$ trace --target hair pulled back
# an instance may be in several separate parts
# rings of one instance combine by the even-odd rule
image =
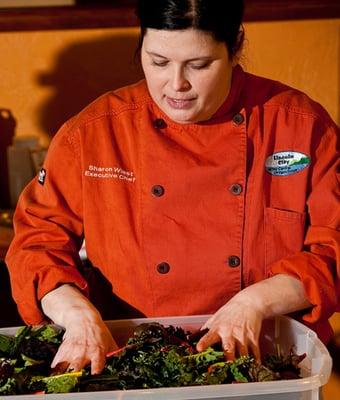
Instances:
[[[211,33],[216,40],[225,43],[229,53],[229,57],[232,58],[236,55],[242,46],[244,37],[244,32],[242,26],[242,21],[244,9],[244,4],[243,0],[138,0],[136,12],[140,22],[141,32],[139,47],[140,50],[145,35],[148,28],[160,30],[180,30],[193,28]]]

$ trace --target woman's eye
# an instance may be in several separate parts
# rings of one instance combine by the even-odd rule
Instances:
[[[211,63],[205,63],[203,64],[195,64],[191,65],[191,68],[199,70],[202,69],[208,68],[210,64]]]
[[[152,65],[160,67],[164,67],[169,63],[166,61],[152,61]]]

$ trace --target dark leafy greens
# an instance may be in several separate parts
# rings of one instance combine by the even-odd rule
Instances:
[[[306,355],[298,356],[292,352],[288,355],[266,355],[262,364],[258,364],[252,356],[243,356],[231,362],[227,362],[219,346],[209,348],[202,352],[196,352],[196,344],[203,332],[194,333],[186,332],[181,328],[166,326],[156,323],[138,325],[133,335],[128,340],[125,346],[109,354],[103,372],[99,375],[91,376],[89,367],[79,372],[70,371],[63,374],[53,375],[50,365],[62,340],[63,331],[48,325],[35,329],[29,326],[19,329],[15,337],[0,335],[0,395],[39,393],[60,393],[107,390],[122,390],[146,388],[172,387],[264,381],[284,379],[294,379],[300,376],[299,364]]]

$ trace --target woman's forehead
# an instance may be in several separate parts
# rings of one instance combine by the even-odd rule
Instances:
[[[208,56],[212,56],[225,50],[226,47],[224,42],[219,42],[215,40],[211,33],[191,28],[183,30],[165,30],[147,29],[143,42],[143,49],[149,53],[155,53],[164,56],[177,56],[182,55],[186,58],[194,58]]]

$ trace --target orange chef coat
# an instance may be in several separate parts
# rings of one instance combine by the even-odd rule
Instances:
[[[52,140],[43,168],[21,195],[14,218],[16,234],[6,258],[11,277],[13,294],[23,319],[30,324],[40,324],[44,319],[39,302],[44,295],[63,283],[72,283],[86,294],[89,286],[78,270],[79,261],[78,252],[84,237],[89,259],[111,283],[113,293],[148,317],[213,313],[244,287],[278,273],[290,274],[303,282],[307,297],[314,306],[303,314],[304,321],[318,331],[322,339],[327,340],[330,330],[327,320],[339,306],[340,246],[339,219],[339,131],[324,109],[302,93],[277,82],[246,73],[238,65],[233,71],[231,90],[224,104],[209,121],[186,125],[175,123],[166,116],[151,99],[145,81],[105,94],[65,124]]]

